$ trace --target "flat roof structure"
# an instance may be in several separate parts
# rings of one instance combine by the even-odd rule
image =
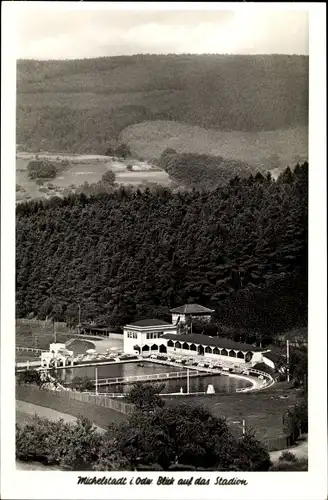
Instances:
[[[162,320],[156,319],[151,319],[153,318],[149,319],[146,319],[137,321],[125,326],[142,327],[155,327],[164,326],[168,326],[172,327],[172,324]]]

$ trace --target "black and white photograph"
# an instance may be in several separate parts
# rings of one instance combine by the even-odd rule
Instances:
[[[4,2],[4,38],[12,53],[4,52],[2,73],[14,71],[2,96],[2,143],[6,150],[2,157],[2,214],[1,313],[2,445],[9,440],[1,458],[3,498],[277,498],[323,500],[327,497],[326,301],[325,196],[325,121],[316,121],[315,113],[325,110],[325,59],[321,59],[321,78],[311,77],[321,41],[325,39],[325,5],[305,3],[231,3],[45,2],[13,2]],[[12,466],[12,484],[4,468]]]

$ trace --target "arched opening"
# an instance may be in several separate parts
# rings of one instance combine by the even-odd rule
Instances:
[[[140,346],[139,345],[135,345],[134,347],[133,345],[133,349],[139,353],[140,355]]]
[[[221,354],[223,356],[228,356],[228,353],[226,349],[222,349]]]
[[[189,346],[187,342],[184,342],[182,346],[183,349],[188,350],[189,350]]]
[[[247,352],[245,356],[245,360],[246,362],[250,362],[252,360],[253,354],[252,352]]]
[[[200,355],[204,355],[204,347],[201,345],[199,345],[198,348],[198,354]]]
[[[174,344],[172,340],[170,340],[167,342],[167,346],[169,347],[173,347],[174,345]]]
[[[178,340],[175,344],[175,348],[181,349],[181,344]]]
[[[191,344],[190,346],[190,350],[192,351],[196,351],[197,350],[195,344]]]
[[[230,350],[229,355],[229,357],[234,357],[235,359],[236,356],[236,352],[232,350]]]
[[[212,348],[208,346],[205,348],[205,353],[212,353]]]
[[[166,353],[167,351],[167,350],[166,346],[162,344],[162,345],[159,346],[159,352],[162,353]]]
[[[213,350],[213,354],[218,355],[219,355],[219,350],[216,346]]]
[[[145,352],[149,351],[149,346],[147,345],[145,345],[142,347],[142,351]]]
[[[151,346],[151,350],[153,351],[157,351],[158,349],[158,345],[154,344]]]
[[[242,359],[244,359],[244,353],[240,351],[237,353],[237,358]]]

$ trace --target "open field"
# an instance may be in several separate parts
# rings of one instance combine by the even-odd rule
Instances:
[[[49,393],[45,391],[41,391],[29,390],[29,387],[18,386],[16,389],[16,400],[34,404],[42,407],[49,408],[58,412],[72,416],[77,418],[82,415],[86,417],[97,426],[105,430],[110,422],[119,422],[124,420],[128,417],[124,414],[111,409],[89,403],[85,403],[80,401],[59,397],[54,393]]]
[[[260,392],[252,393],[239,393],[223,395],[217,395],[190,397],[188,399],[188,403],[193,403],[202,404],[207,407],[218,417],[225,417],[230,428],[236,435],[241,436],[242,432],[242,419],[246,419],[246,425],[252,428],[255,432],[258,439],[265,442],[271,439],[284,436],[283,427],[283,415],[288,408],[296,402],[298,395],[297,391],[287,388],[285,384],[277,384],[271,388]],[[178,397],[174,399],[166,398],[167,404],[174,405],[178,402],[185,401]]]
[[[57,196],[65,196],[69,192],[73,192],[85,183],[92,184],[97,183],[107,171],[112,170],[115,174],[115,183],[126,185],[138,185],[150,182],[166,186],[170,185],[171,181],[166,171],[152,170],[152,165],[135,159],[119,160],[110,157],[98,155],[71,155],[55,153],[39,154],[39,158],[45,156],[52,161],[67,160],[71,163],[60,175],[48,181],[46,179],[41,186],[36,184],[34,180],[29,179],[27,170],[27,166],[30,160],[34,156],[30,153],[18,153],[16,160],[16,183],[19,187],[16,191],[16,201],[19,202],[34,198]],[[132,170],[127,169],[129,165]]]
[[[133,154],[140,155],[147,159],[159,158],[162,152],[167,148],[172,148],[178,152],[204,154],[223,157],[229,159],[242,161],[259,168],[267,170],[276,169],[280,170],[295,164],[301,159],[308,159],[308,127],[296,127],[278,130],[254,132],[222,131],[194,126],[172,121],[148,121],[128,127],[122,131],[120,137],[130,148]]]
[[[123,339],[104,338],[94,337],[82,338],[73,331],[66,327],[61,326],[59,332],[57,332],[57,342],[62,343],[66,343],[71,340],[73,341],[68,344],[68,349],[73,351],[76,354],[85,353],[86,350],[95,348],[97,352],[103,352],[114,347],[121,350],[123,349]],[[35,324],[16,324],[16,346],[21,347],[27,347],[48,350],[50,343],[54,342],[54,338],[51,326],[47,325],[46,327]],[[16,362],[22,362],[28,360],[35,360],[40,354],[32,352],[16,351]]]
[[[54,342],[54,338],[53,334],[52,327],[47,325],[46,327],[38,325],[29,325],[17,324],[16,327],[16,346],[23,347],[27,347],[41,349],[48,349],[50,343]],[[74,337],[74,332],[68,328],[63,328],[57,332],[57,342],[61,342],[63,343],[67,342],[70,338]]]

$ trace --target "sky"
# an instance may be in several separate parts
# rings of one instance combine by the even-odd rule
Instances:
[[[178,53],[217,53],[256,54],[271,53],[294,54],[308,54],[308,12],[304,10],[288,11],[253,5],[240,4],[238,10],[181,10],[154,10],[150,3],[148,10],[137,10],[135,5],[124,11],[128,6],[120,7],[121,10],[108,10],[102,3],[96,8],[88,2],[83,4],[83,10],[76,10],[67,2],[52,2],[35,4],[34,2],[12,2],[21,6],[15,19],[16,31],[16,57],[38,59],[67,59],[125,55],[140,53]]]

